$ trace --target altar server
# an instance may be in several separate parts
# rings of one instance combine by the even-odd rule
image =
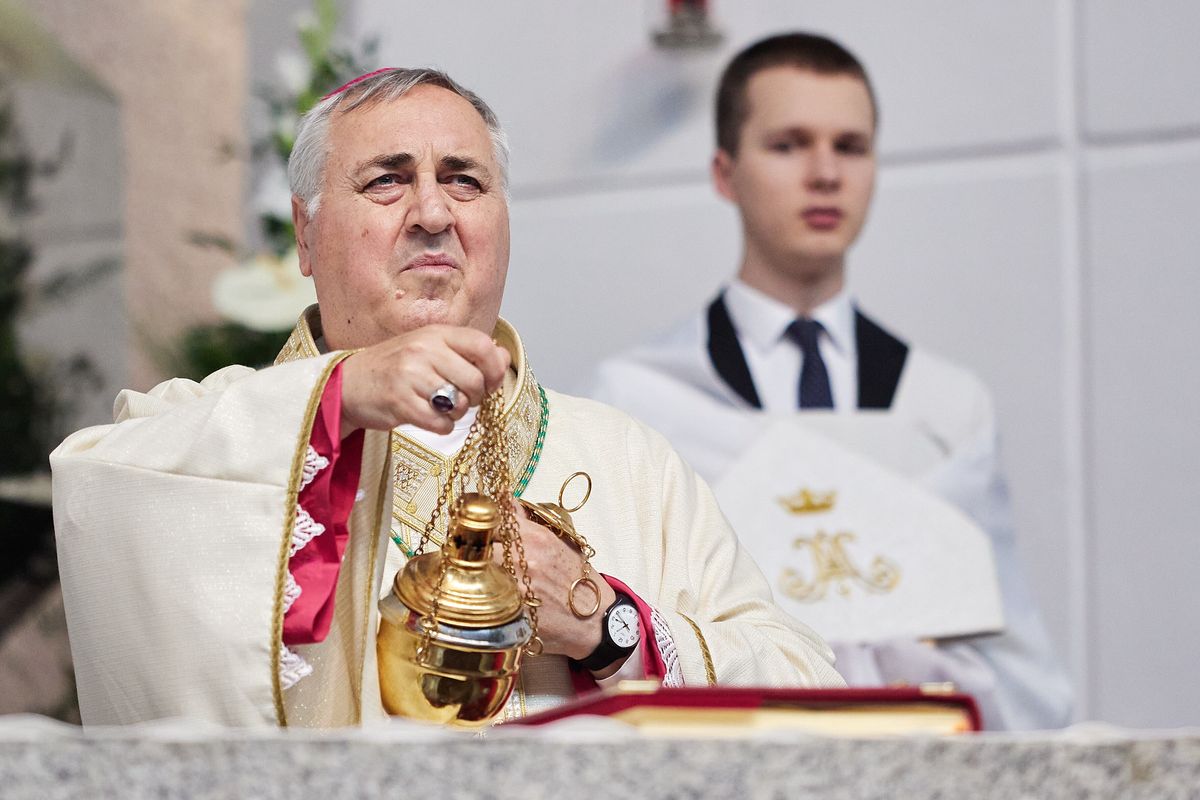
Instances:
[[[758,41],[731,59],[720,80],[716,98],[716,150],[710,170],[717,193],[738,207],[744,244],[736,277],[697,313],[653,339],[603,363],[593,396],[622,408],[662,432],[692,465],[715,486],[743,541],[759,558],[780,600],[800,616],[817,600],[789,597],[788,575],[807,587],[844,554],[844,568],[890,549],[916,556],[912,543],[963,559],[963,569],[996,575],[971,587],[944,583],[954,564],[939,560],[937,570],[918,570],[915,563],[900,580],[906,590],[923,581],[912,602],[944,608],[921,633],[912,627],[912,606],[891,602],[882,592],[856,601],[852,589],[820,601],[841,605],[820,614],[822,632],[838,653],[838,668],[851,684],[950,682],[978,696],[990,728],[1050,728],[1068,722],[1071,695],[1018,565],[1009,499],[998,469],[993,401],[972,374],[899,338],[861,310],[846,288],[846,254],[864,226],[875,183],[878,108],[863,65],[841,45],[825,37],[793,32]],[[796,508],[802,509],[785,526],[778,501],[788,485]],[[953,610],[976,609],[979,617],[948,624]],[[979,529],[986,532],[991,553],[967,540]],[[991,597],[998,585],[1003,607],[997,617]],[[924,539],[911,538],[931,524],[939,528]],[[851,620],[873,619],[868,631]]]

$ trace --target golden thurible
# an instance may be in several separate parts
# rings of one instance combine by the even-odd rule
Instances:
[[[440,550],[415,556],[396,577],[392,592],[380,603],[381,621],[377,644],[383,705],[389,714],[460,726],[484,725],[500,712],[512,692],[523,657],[533,633],[515,577],[492,560],[492,543],[503,518],[495,501],[479,493],[462,494],[451,510],[446,541]]]

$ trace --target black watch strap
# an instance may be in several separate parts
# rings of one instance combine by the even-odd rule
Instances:
[[[636,649],[638,642],[628,646],[622,646],[613,641],[609,632],[609,618],[618,607],[627,606],[636,609],[636,605],[629,596],[621,592],[617,592],[615,601],[607,608],[601,621],[601,641],[587,658],[580,660],[571,659],[571,665],[592,671],[599,671],[605,669],[616,661],[629,655]]]

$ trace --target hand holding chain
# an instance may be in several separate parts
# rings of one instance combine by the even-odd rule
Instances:
[[[567,606],[577,619],[586,619],[595,615],[599,609],[601,601],[600,587],[592,576],[593,572],[590,562],[595,555],[595,551],[583,535],[576,530],[570,515],[581,509],[590,497],[593,482],[588,473],[579,471],[567,477],[560,488],[557,504],[549,503],[534,503],[521,499],[521,504],[532,518],[575,547],[582,555],[581,576],[572,583],[568,591]],[[564,499],[566,489],[576,477],[583,477],[588,484],[581,502],[571,508],[565,508]],[[589,608],[576,604],[576,596],[580,587],[587,587],[593,595],[594,600]]]

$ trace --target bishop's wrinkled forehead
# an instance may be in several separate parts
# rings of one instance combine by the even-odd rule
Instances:
[[[395,100],[420,85],[432,85],[447,89],[468,101],[484,121],[492,143],[493,155],[499,170],[501,189],[507,199],[509,189],[508,170],[509,154],[507,138],[494,112],[478,95],[462,86],[445,73],[434,69],[383,68],[356,77],[329,93],[299,120],[296,140],[288,164],[288,174],[291,191],[303,202],[310,217],[318,213],[324,167],[329,148],[330,121],[334,113],[349,113],[365,105]]]

